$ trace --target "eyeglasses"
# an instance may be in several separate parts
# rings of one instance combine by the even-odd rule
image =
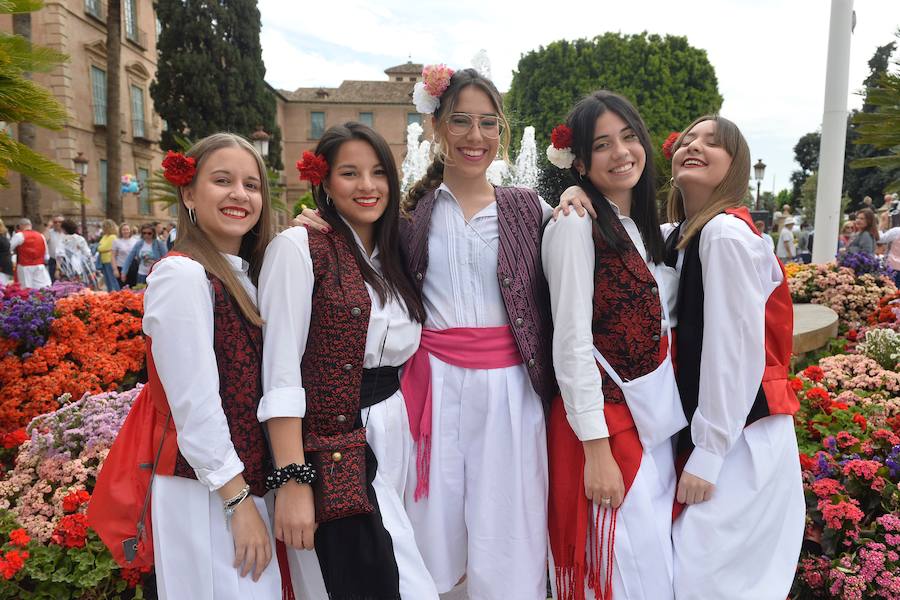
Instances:
[[[152,231],[143,231],[142,230],[141,235],[154,235],[154,232]]]
[[[492,139],[498,138],[502,132],[503,126],[500,118],[496,115],[483,115],[457,112],[450,114],[447,124],[449,132],[454,135],[464,135],[469,132],[477,120],[478,126],[482,135],[487,138]]]

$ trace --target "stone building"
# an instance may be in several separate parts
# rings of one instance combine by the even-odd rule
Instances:
[[[70,60],[48,73],[36,73],[33,77],[36,82],[49,89],[63,105],[69,117],[64,128],[59,131],[37,130],[37,151],[66,167],[74,169],[73,160],[80,151],[89,162],[84,195],[92,202],[87,206],[88,224],[97,224],[105,217],[108,194],[120,191],[106,189],[106,5],[103,0],[47,0],[44,8],[31,14],[33,43],[55,49],[68,55]],[[148,88],[157,71],[157,23],[152,0],[122,0],[121,119],[122,171],[145,181],[159,167],[163,156],[158,144],[164,123],[154,111]],[[126,194],[123,198],[123,211],[126,221],[134,223],[173,219],[174,212],[149,202],[149,194],[146,188],[139,194]],[[0,216],[8,225],[22,214],[19,175],[9,173],[10,188],[0,190]],[[79,221],[80,206],[41,186],[41,214],[47,218],[55,214],[68,215]],[[11,33],[13,28],[11,15],[0,15],[0,31]]]
[[[277,119],[283,135],[283,160],[285,167],[285,178],[288,188],[288,206],[292,206],[308,188],[307,183],[299,181],[294,165],[305,150],[313,150],[318,140],[328,127],[351,120],[359,121],[370,125],[384,137],[392,149],[399,168],[406,152],[406,127],[413,122],[421,124],[425,131],[423,137],[429,140],[432,134],[430,119],[417,112],[412,102],[412,93],[415,82],[421,79],[423,64],[408,63],[385,69],[387,79],[382,81],[344,81],[338,88],[299,88],[293,91],[277,90]]]

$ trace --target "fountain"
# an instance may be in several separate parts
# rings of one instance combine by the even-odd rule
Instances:
[[[414,122],[407,125],[407,147],[406,156],[401,166],[402,177],[401,182],[401,191],[405,194],[407,190],[425,174],[429,163],[430,142],[426,141],[419,143],[419,139],[423,132],[423,127],[419,124]]]
[[[527,188],[536,189],[538,182],[538,178],[537,155],[535,137],[535,128],[532,126],[527,126],[524,130],[520,147],[520,152],[515,162],[514,175],[512,179],[514,185]]]

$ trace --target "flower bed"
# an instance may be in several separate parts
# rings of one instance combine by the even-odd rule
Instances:
[[[136,376],[144,367],[144,342],[141,333],[142,296],[129,290],[110,293],[83,291],[73,293],[70,284],[50,291],[23,291],[14,286],[7,286],[0,301],[0,388],[3,392],[0,407],[0,435],[26,425],[35,416],[53,411],[59,406],[55,399],[66,392],[79,399],[83,394],[114,390],[125,384],[133,385]],[[67,291],[62,297],[58,296],[61,290]]]

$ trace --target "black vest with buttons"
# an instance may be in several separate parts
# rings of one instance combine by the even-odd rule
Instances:
[[[307,407],[303,430],[305,434],[312,431],[320,435],[332,435],[348,432],[354,428],[360,407],[360,397],[366,341],[371,307],[371,301],[351,247],[341,234],[316,232],[309,229],[309,245],[315,279],[309,334],[301,365],[301,372]]]

